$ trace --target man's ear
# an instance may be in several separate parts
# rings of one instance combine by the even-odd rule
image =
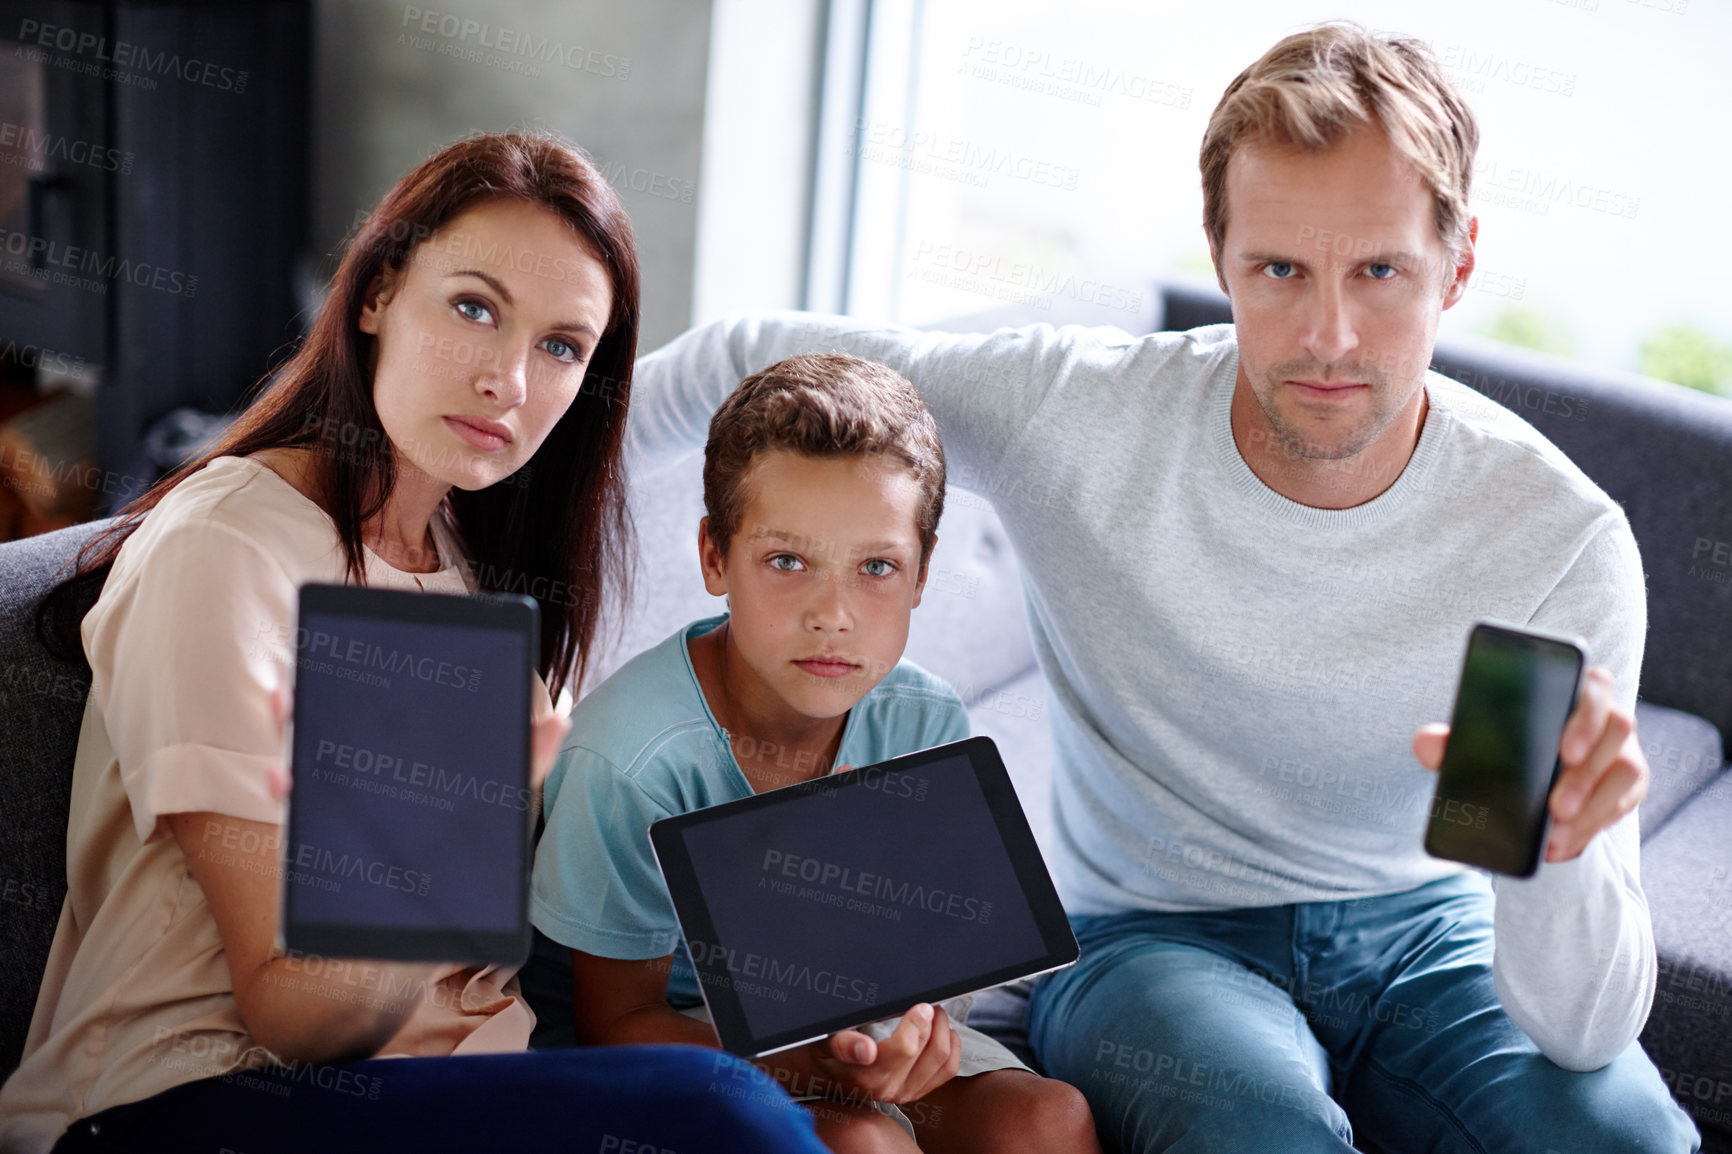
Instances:
[[[1469,218],[1467,242],[1462,254],[1455,263],[1452,281],[1447,285],[1441,308],[1447,309],[1459,302],[1465,294],[1476,263],[1475,249],[1478,230],[1478,217],[1474,216]]]
[[[383,310],[390,302],[400,282],[402,272],[387,265],[372,280],[363,295],[361,312],[357,324],[361,332],[377,335]]]
[[[911,608],[918,607],[922,601],[923,592],[928,576],[931,556],[935,551],[938,539],[938,535],[934,532],[931,547],[927,550],[919,569],[914,597],[911,604]]]
[[[700,518],[698,540],[700,563],[706,590],[711,596],[724,596],[728,593],[725,569],[725,559],[709,532],[709,517]]]

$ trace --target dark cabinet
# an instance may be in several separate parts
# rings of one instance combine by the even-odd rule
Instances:
[[[32,360],[96,381],[99,464],[110,475],[130,469],[143,429],[174,407],[229,410],[301,333],[294,277],[307,244],[311,11],[307,0],[16,3],[0,0],[0,361]]]

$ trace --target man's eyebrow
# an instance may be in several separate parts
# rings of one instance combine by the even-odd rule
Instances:
[[[470,269],[454,270],[447,275],[451,277],[467,276],[474,277],[484,282],[498,294],[507,305],[515,305],[515,300],[512,294],[501,281],[490,274],[480,270]],[[599,339],[599,335],[594,327],[586,322],[578,321],[568,321],[551,326],[560,329],[582,332]]]
[[[1362,263],[1385,263],[1412,266],[1424,263],[1426,258],[1420,254],[1407,250],[1336,253],[1326,247],[1319,251],[1325,256],[1351,257]],[[1268,263],[1279,262],[1304,265],[1308,262],[1296,255],[1270,251],[1244,251],[1237,254],[1237,260],[1246,263]]]

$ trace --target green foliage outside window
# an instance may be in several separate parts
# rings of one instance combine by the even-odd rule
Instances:
[[[1502,310],[1478,331],[1486,337],[1504,343],[1562,356],[1572,355],[1575,351],[1575,343],[1571,334],[1550,315],[1529,307],[1510,307]]]
[[[1723,396],[1732,396],[1732,347],[1715,341],[1705,330],[1693,324],[1670,324],[1654,331],[1640,345],[1641,371],[1646,375]]]

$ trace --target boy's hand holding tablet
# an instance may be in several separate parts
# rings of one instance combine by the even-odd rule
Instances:
[[[870,1099],[895,1105],[919,1100],[957,1075],[961,1050],[944,1009],[923,1002],[905,1012],[885,1041],[877,1042],[859,1030],[840,1031],[810,1051],[814,1066],[833,1081]]]

